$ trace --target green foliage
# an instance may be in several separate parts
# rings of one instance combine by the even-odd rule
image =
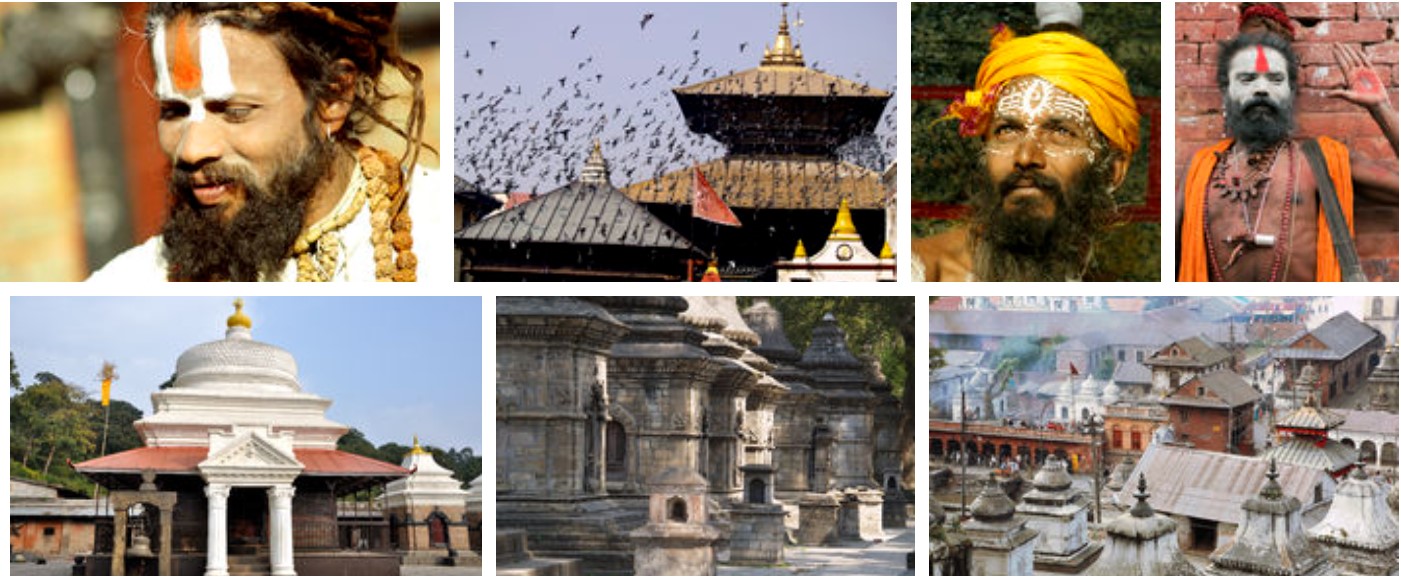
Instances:
[[[13,352],[10,352],[10,382],[11,390],[13,391],[21,389],[21,376],[20,376]]]
[[[38,469],[39,479],[47,479],[52,471],[61,476],[63,470],[71,471],[66,462],[92,457],[98,433],[92,428],[93,410],[82,389],[68,384],[51,373],[41,372],[35,376],[38,381],[10,399],[11,427],[11,460],[18,460],[23,468]]]
[[[144,446],[140,436],[133,424],[143,417],[143,411],[128,402],[113,398],[109,403],[110,417],[104,418],[105,409],[101,405],[99,400],[84,400],[89,406],[90,426],[98,437],[99,453],[101,449],[101,437],[105,420],[108,429],[107,434],[106,454],[109,455]],[[97,457],[96,453],[91,457]]]
[[[911,68],[914,84],[966,88],[973,83],[982,60],[986,56],[993,27],[1002,22],[1020,35],[1032,33],[1035,27],[1034,3],[999,3],[983,4],[914,2],[911,9]],[[981,148],[979,140],[958,136],[956,122],[937,122],[948,101],[914,101],[911,114],[911,190],[915,201],[966,205],[969,194],[978,188]],[[1084,36],[1101,47],[1110,58],[1124,70],[1135,97],[1159,97],[1161,90],[1160,4],[1156,3],[1084,3]],[[1136,223],[1116,228],[1101,246],[1096,258],[1099,277],[1127,281],[1159,281],[1160,227],[1157,223]],[[1128,176],[1117,192],[1120,206],[1143,205],[1147,194],[1151,118],[1144,118],[1139,131],[1142,145],[1132,159]],[[949,226],[944,223],[916,221],[913,228],[915,237],[932,235]]]
[[[337,441],[337,450],[366,457],[377,459],[381,459],[380,455],[375,447],[365,436],[359,429],[353,427]],[[390,463],[399,463],[397,460]]]

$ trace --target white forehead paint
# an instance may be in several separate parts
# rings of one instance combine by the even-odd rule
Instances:
[[[1093,147],[1088,145],[1099,135],[1085,102],[1041,77],[1030,76],[1017,79],[1004,88],[996,104],[992,130],[999,132],[989,135],[985,150],[992,154],[1012,153],[1025,140],[1034,139],[1041,144],[1042,153],[1052,156],[1085,155],[1092,163],[1095,157]],[[1078,136],[1074,137],[1058,129],[1065,128],[1067,124],[1073,126]],[[1014,126],[1002,131],[998,131],[1000,121],[1011,121]],[[1055,127],[1047,126],[1051,121],[1060,126]]]
[[[1287,59],[1281,52],[1273,48],[1260,46],[1251,46],[1240,50],[1229,60],[1227,96],[1230,100],[1237,103],[1245,103],[1259,93],[1264,95],[1275,103],[1285,102],[1290,96]],[[1265,66],[1263,72],[1258,65],[1262,54]]]
[[[166,51],[166,22],[162,19],[155,20],[152,44],[154,67],[157,78],[156,95],[162,100],[171,98],[175,96],[168,69],[168,61]]]
[[[201,83],[198,94],[188,96],[176,91],[171,74],[171,67],[166,45],[167,34],[166,30],[167,24],[164,20],[157,20],[152,41],[157,80],[156,92],[159,99],[184,102],[190,109],[189,122],[201,122],[207,117],[206,104],[209,100],[220,100],[232,97],[235,92],[235,87],[231,77],[228,50],[222,36],[222,26],[217,22],[207,22],[201,25],[198,33],[199,45],[199,72]],[[181,66],[190,66],[194,63],[175,63]]]
[[[1033,76],[1023,78],[1013,82],[998,100],[996,111],[999,116],[1007,116],[1017,118],[1027,123],[1033,123],[1043,120],[1044,116],[1053,115],[1079,123],[1092,123],[1087,106],[1083,101],[1042,78]]]
[[[217,22],[212,22],[202,25],[200,31],[200,63],[202,71],[203,96],[207,99],[222,100],[233,96],[235,89],[231,76],[228,50],[222,36],[221,25]]]

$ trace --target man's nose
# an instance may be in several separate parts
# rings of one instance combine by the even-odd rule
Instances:
[[[1033,130],[1027,133],[1020,141],[1015,149],[1013,160],[1015,165],[1019,170],[1033,167],[1044,167],[1044,152],[1037,133]]]
[[[187,120],[180,140],[174,153],[175,161],[180,164],[188,166],[200,166],[221,158],[224,148],[224,141],[221,129],[213,119]]]

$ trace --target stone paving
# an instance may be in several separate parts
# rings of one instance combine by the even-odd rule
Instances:
[[[53,560],[46,564],[20,563],[12,563],[9,567],[9,574],[13,576],[69,576],[72,572],[72,560]],[[414,566],[401,566],[400,571],[402,575],[457,576],[482,576],[481,567],[422,566]]]
[[[886,539],[879,543],[854,542],[834,547],[814,547],[788,546],[785,552],[786,564],[782,566],[760,567],[721,565],[717,574],[724,576],[826,576],[830,575],[907,576],[913,575],[913,570],[905,568],[908,553],[914,550],[915,532],[913,527],[900,530],[885,532]]]

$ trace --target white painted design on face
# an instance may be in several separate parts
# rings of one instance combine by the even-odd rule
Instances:
[[[152,44],[154,66],[157,79],[156,93],[157,97],[163,100],[175,97],[175,93],[171,82],[166,51],[166,25],[164,19],[158,19],[155,23]]]
[[[1274,48],[1252,46],[1238,51],[1229,61],[1227,95],[1230,100],[1242,106],[1258,95],[1266,98],[1277,106],[1287,101],[1290,97],[1290,91],[1287,60],[1283,54]],[[1262,51],[1266,66],[1263,72],[1256,66]]]
[[[228,49],[222,37],[222,26],[217,22],[208,22],[201,25],[198,34],[200,54],[199,60],[201,84],[198,95],[188,96],[176,91],[172,80],[169,59],[166,46],[166,22],[162,20],[156,22],[153,38],[153,58],[157,76],[156,94],[162,100],[182,102],[189,107],[188,122],[201,122],[207,118],[207,102],[225,100],[232,97],[236,91],[231,75]]]
[[[217,22],[210,22],[202,26],[199,33],[200,43],[200,63],[202,70],[203,97],[209,100],[224,100],[232,97],[236,91],[231,76],[228,50],[222,37],[221,25]]]
[[[1032,76],[1016,79],[1007,85],[998,100],[985,142],[985,149],[988,154],[1013,154],[1025,141],[1037,142],[1047,156],[1064,156],[1083,155],[1092,160],[1094,155],[1091,144],[1098,134],[1085,102],[1043,78]]]

